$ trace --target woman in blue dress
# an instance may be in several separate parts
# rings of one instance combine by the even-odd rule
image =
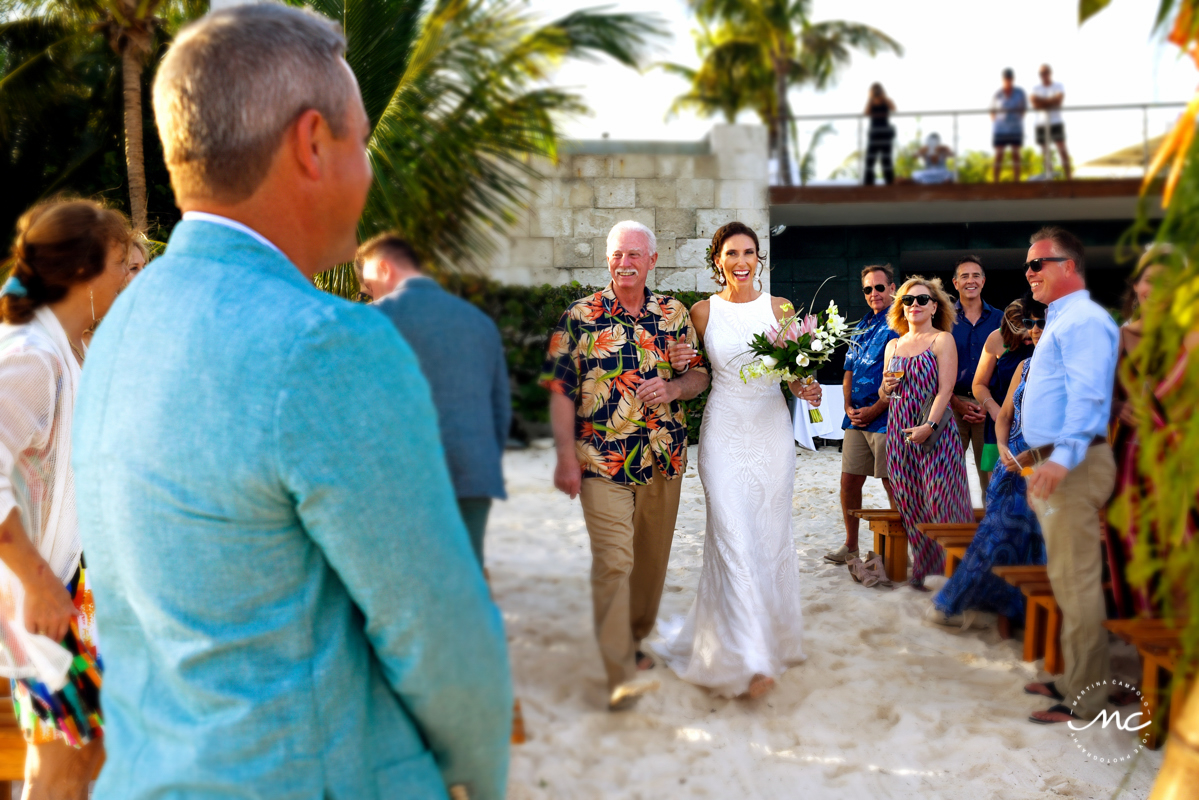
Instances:
[[[1026,499],[1026,483],[1012,457],[1028,449],[1021,430],[1021,406],[1031,355],[1016,368],[1020,378],[1012,383],[996,423],[998,441],[1008,443],[999,447],[1000,457],[987,490],[986,513],[959,567],[934,598],[935,620],[944,624],[953,624],[955,618],[970,609],[993,612],[1014,619],[1023,619],[1024,599],[1020,591],[991,572],[993,565],[1038,565],[1046,562],[1045,545],[1037,518]],[[1044,330],[1046,306],[1027,296],[1022,301],[1024,312],[1023,321],[1035,346]]]

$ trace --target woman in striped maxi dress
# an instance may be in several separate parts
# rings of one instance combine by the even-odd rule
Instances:
[[[944,430],[937,430],[952,394],[957,368],[956,348],[951,333],[956,312],[939,279],[927,279],[917,276],[907,280],[898,292],[888,315],[889,325],[902,336],[888,344],[885,355],[886,369],[880,395],[890,399],[887,438],[888,469],[896,504],[913,553],[911,587],[925,591],[925,576],[943,573],[944,550],[916,529],[922,523],[972,523],[973,517],[962,443],[952,419]],[[936,433],[940,434],[933,450],[927,454],[918,446]],[[924,411],[927,400],[935,395],[931,409]]]

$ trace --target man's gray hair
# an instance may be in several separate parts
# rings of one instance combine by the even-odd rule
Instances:
[[[611,229],[607,237],[606,248],[606,255],[610,255],[614,251],[616,241],[622,233],[634,232],[643,235],[647,242],[649,250],[648,255],[653,255],[657,253],[656,244],[656,237],[653,231],[642,223],[631,220],[626,220],[618,223]]]
[[[181,31],[159,67],[153,89],[154,112],[176,197],[238,202],[251,196],[265,178],[286,131],[300,114],[309,109],[319,111],[337,139],[347,134],[346,118],[351,89],[343,62],[345,39],[338,24],[314,12],[273,3],[236,6],[211,13]]]

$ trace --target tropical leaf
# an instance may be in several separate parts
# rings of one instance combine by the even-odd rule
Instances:
[[[580,414],[589,418],[609,399],[611,392],[612,376],[599,367],[595,367],[586,374],[580,388]]]
[[[347,59],[356,74],[373,127],[368,152],[376,176],[359,230],[362,239],[386,229],[400,232],[435,269],[450,271],[476,267],[494,252],[503,233],[527,205],[529,180],[538,176],[533,159],[556,159],[560,119],[586,110],[577,95],[547,85],[554,72],[565,59],[607,56],[629,66],[639,66],[648,55],[650,41],[664,32],[655,16],[577,11],[542,25],[516,0],[439,0],[431,4],[414,0],[309,0],[309,5],[343,23],[348,37]],[[353,297],[358,287],[349,265],[318,277],[318,286]]]
[[[1110,4],[1111,0],[1080,0],[1079,7],[1079,23],[1081,24],[1085,22],[1094,15],[1105,8]],[[1171,0],[1163,0],[1164,3]]]
[[[620,399],[608,422],[604,427],[605,441],[615,441],[622,440],[633,434],[639,428],[645,427],[645,423],[642,419],[644,405],[632,394],[623,394]]]

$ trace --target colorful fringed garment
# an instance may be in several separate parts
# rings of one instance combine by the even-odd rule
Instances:
[[[98,653],[92,592],[86,581],[86,570],[82,565],[67,587],[80,614],[71,623],[70,630],[61,644],[75,656],[67,676],[67,684],[60,691],[52,692],[42,683],[34,679],[13,680],[13,705],[18,722],[28,743],[41,745],[60,739],[75,747],[81,747],[102,736],[103,722],[100,705],[103,665]]]

